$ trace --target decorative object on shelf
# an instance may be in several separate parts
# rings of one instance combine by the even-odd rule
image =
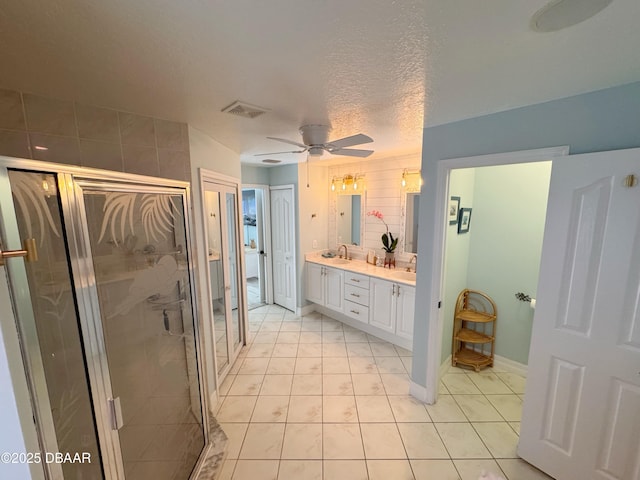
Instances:
[[[359,191],[364,190],[364,180],[365,176],[362,174],[356,173],[358,174],[346,174],[342,177],[336,176],[332,177],[331,181],[330,190],[333,192],[339,191],[337,193],[355,190]]]
[[[460,204],[460,196],[451,196],[450,198],[448,210],[449,225],[454,225],[458,224],[458,219]]]
[[[420,171],[409,171],[408,169],[404,169],[402,175],[401,184],[402,188],[409,192],[420,192],[421,187],[423,183]]]
[[[469,232],[472,208],[460,208],[458,224],[458,234],[465,233]]]
[[[493,366],[497,316],[497,308],[491,297],[479,291],[467,289],[461,291],[456,301],[452,339],[452,365],[456,366],[459,364],[473,367],[477,371],[488,366]]]
[[[384,216],[381,212],[376,210],[373,210],[369,212],[368,211],[367,216],[374,216],[384,223],[387,232],[382,234],[381,238],[383,245],[383,249],[385,252],[384,267],[388,267],[391,268],[391,266],[395,267],[395,250],[398,244],[398,237],[394,237],[389,231],[388,226],[384,220]]]

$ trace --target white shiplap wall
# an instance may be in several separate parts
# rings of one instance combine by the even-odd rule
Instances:
[[[378,255],[382,254],[382,248],[381,235],[387,231],[384,225],[377,217],[365,215],[374,209],[382,212],[391,234],[400,236],[399,245],[396,251],[399,260],[407,261],[410,255],[404,255],[404,235],[402,231],[404,224],[403,217],[404,213],[405,193],[401,185],[402,172],[405,168],[415,172],[419,169],[421,161],[420,154],[416,154],[369,161],[365,161],[336,165],[329,167],[329,183],[334,176],[342,178],[344,174],[365,174],[366,193],[363,204],[363,227],[364,237],[362,250],[352,246],[349,250],[361,256],[370,250],[375,250]],[[336,193],[331,192],[329,199],[328,233],[330,250],[337,248],[336,207]]]

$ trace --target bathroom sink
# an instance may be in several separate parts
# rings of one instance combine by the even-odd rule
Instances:
[[[416,280],[416,273],[414,272],[400,271],[393,271],[395,272],[391,272],[390,276],[395,279],[415,282]]]
[[[334,257],[335,258],[327,259],[330,263],[334,264],[339,265],[350,263],[350,260],[344,258]]]

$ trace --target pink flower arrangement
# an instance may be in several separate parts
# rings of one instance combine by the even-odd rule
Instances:
[[[393,252],[397,246],[398,238],[394,238],[390,232],[388,226],[384,220],[382,212],[375,210],[373,210],[369,212],[368,211],[367,216],[373,216],[379,219],[385,225],[386,231],[382,236],[383,249],[387,252]]]
[[[382,212],[375,210],[373,210],[369,212],[368,211],[367,216],[373,216],[377,218],[383,222],[384,223],[387,230],[388,232],[388,225],[384,221]]]

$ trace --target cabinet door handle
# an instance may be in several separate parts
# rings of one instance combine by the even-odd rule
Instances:
[[[351,281],[358,283],[360,283],[360,280],[352,278],[351,277]]]
[[[360,295],[358,294],[350,293],[351,296],[358,298],[360,298]]]
[[[360,312],[355,310],[350,310],[350,312],[358,315],[360,314]]]
[[[397,292],[396,293],[399,298],[400,294],[400,287],[398,284],[397,288]]]
[[[392,286],[392,296],[394,296],[396,292],[396,286],[394,283]]]

